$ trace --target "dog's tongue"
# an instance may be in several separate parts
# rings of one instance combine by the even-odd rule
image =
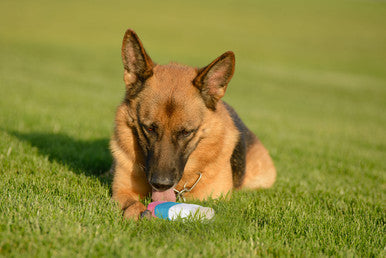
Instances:
[[[163,201],[174,202],[176,201],[176,197],[173,189],[172,188],[168,190],[162,192],[153,190],[152,193],[152,198],[153,202],[159,201]]]

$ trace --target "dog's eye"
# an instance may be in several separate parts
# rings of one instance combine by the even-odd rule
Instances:
[[[143,125],[143,126],[146,131],[151,133],[155,133],[157,128],[154,124],[149,126]]]
[[[191,135],[193,131],[188,131],[184,129],[180,131],[179,135],[181,135],[183,137],[187,137]]]

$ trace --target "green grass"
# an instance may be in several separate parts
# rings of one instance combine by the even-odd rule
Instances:
[[[14,1],[2,0],[0,7],[0,256],[189,256],[344,256],[386,256],[385,224],[386,118],[386,3],[382,1],[363,0],[299,1],[148,1]],[[234,106],[249,127],[258,134],[272,154],[278,170],[277,183],[269,190],[235,192],[230,201],[212,200],[201,203],[216,209],[216,219],[211,223],[185,222],[171,222],[158,220],[134,222],[123,220],[116,204],[111,201],[111,180],[102,175],[112,164],[107,143],[112,132],[114,111],[124,94],[120,48],[123,33],[128,26],[136,30],[154,61],[161,63],[175,61],[202,67],[227,50],[234,50],[237,60],[236,72],[225,99]]]

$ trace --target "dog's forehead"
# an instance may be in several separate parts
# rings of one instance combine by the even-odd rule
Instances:
[[[197,73],[197,69],[184,65],[175,63],[171,63],[166,65],[157,65],[153,70],[153,81],[156,85],[153,86],[159,87],[163,90],[167,89],[172,90],[176,87],[180,87],[183,89],[184,86],[192,85],[192,80],[196,77]]]
[[[140,105],[141,109],[140,114],[140,119],[149,123],[155,123],[160,126],[164,129],[168,128],[172,130],[180,128],[192,128],[197,127],[203,117],[205,106],[200,99],[196,98],[189,99],[183,100],[179,100],[171,96],[168,98],[158,98],[151,101],[152,105]]]
[[[177,64],[169,64],[167,65],[157,65],[154,69],[152,77],[148,79],[147,84],[142,95],[143,97],[141,107],[144,116],[152,120],[158,120],[162,123],[183,124],[188,123],[189,119],[201,114],[202,110],[205,106],[199,94],[198,89],[193,86],[193,80],[197,74],[197,70],[194,68]]]
[[[186,101],[191,101],[199,96],[199,92],[197,88],[193,86],[193,81],[197,74],[197,70],[193,67],[172,63],[167,65],[157,65],[154,69],[152,77],[148,79],[144,94],[151,98],[155,102],[157,106],[164,104],[170,112],[176,106],[180,106],[178,105],[186,106]]]

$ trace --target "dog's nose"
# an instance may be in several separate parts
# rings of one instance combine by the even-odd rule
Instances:
[[[172,180],[165,178],[153,178],[150,180],[150,184],[156,189],[154,190],[160,191],[164,191],[170,189],[172,186],[173,188],[174,182]]]

